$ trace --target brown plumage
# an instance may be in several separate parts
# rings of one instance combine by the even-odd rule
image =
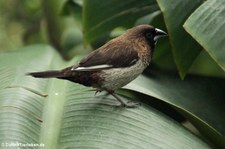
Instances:
[[[149,25],[140,25],[130,29],[126,32],[120,36],[111,40],[105,44],[101,47],[91,53],[86,57],[81,60],[79,64],[69,67],[59,71],[55,71],[33,72],[28,74],[32,76],[40,78],[49,78],[56,77],[54,78],[64,79],[87,86],[95,87],[98,91],[106,91],[112,95],[120,102],[122,106],[133,107],[135,104],[128,104],[122,101],[113,91],[122,87],[130,82],[143,72],[143,71],[150,63],[153,49],[157,41],[157,39],[167,35],[164,31],[157,29]]]

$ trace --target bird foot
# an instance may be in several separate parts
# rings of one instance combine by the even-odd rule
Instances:
[[[103,91],[99,89],[96,89],[95,96],[98,92],[99,93]]]
[[[119,104],[123,107],[130,108],[135,108],[141,105],[140,103],[136,102],[129,101],[125,103],[123,103]]]
[[[130,102],[132,101],[125,102],[121,99],[113,92],[111,91],[112,92],[108,91],[108,93],[112,95],[114,98],[115,96],[115,100],[116,99],[120,102],[120,106],[122,107],[131,108],[135,108],[140,105],[140,103]]]

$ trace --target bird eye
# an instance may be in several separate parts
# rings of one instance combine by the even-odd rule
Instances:
[[[149,39],[153,38],[153,37],[152,33],[146,33],[146,37]]]

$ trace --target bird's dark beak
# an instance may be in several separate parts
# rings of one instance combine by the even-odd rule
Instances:
[[[154,39],[154,41],[156,41],[160,38],[168,35],[167,34],[167,33],[160,29],[156,28],[155,29],[156,33]]]

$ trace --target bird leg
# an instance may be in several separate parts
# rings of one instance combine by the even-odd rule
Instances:
[[[141,105],[139,103],[127,102],[128,103],[125,102],[116,95],[114,91],[108,91],[109,95],[110,94],[119,101],[122,107],[134,108],[138,106],[139,105]]]

